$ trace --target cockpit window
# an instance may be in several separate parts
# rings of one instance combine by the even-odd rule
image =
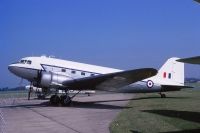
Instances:
[[[26,62],[26,60],[21,60],[20,63],[25,64]]]
[[[23,64],[31,64],[33,62],[29,60],[21,60],[20,63]]]

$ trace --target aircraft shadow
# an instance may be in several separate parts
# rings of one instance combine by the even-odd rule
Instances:
[[[134,130],[130,130],[131,133],[141,133],[141,132]]]
[[[146,97],[132,98],[125,99],[113,100],[106,100],[92,101],[94,103],[101,103],[104,102],[102,103],[111,102],[125,101],[129,101],[134,100],[132,101],[136,100],[140,100],[151,99],[160,99],[162,98],[158,97],[154,96],[156,97]],[[168,97],[165,99],[186,99],[189,97]],[[74,100],[73,102],[75,102]]]
[[[88,108],[103,109],[127,109],[132,107],[126,107],[122,106],[112,105],[112,103],[110,104],[106,104],[104,103],[111,102],[119,102],[135,100],[150,99],[162,99],[159,97],[141,97],[139,98],[132,98],[124,99],[116,100],[118,99],[112,100],[107,100],[91,101],[84,102],[78,101],[72,101],[72,103],[70,107],[79,108]],[[166,98],[179,99],[186,98],[188,97],[168,97]]]
[[[179,131],[175,131],[163,132],[159,132],[162,133],[200,133],[200,129],[191,129],[189,130]],[[135,130],[130,130],[131,133],[143,133]]]
[[[191,130],[178,131],[174,131],[164,132],[160,132],[163,133],[200,133],[200,129],[189,129]]]
[[[39,104],[20,104],[20,103],[16,105],[14,104],[15,105],[10,105],[0,106],[0,108],[9,108],[24,107],[29,108],[46,107],[67,107],[82,108],[86,108],[103,109],[123,109],[130,108],[132,107],[128,107],[113,105],[111,104],[107,105],[109,104],[104,104],[102,103],[111,102],[115,102],[136,100],[153,99],[162,99],[158,96],[151,97],[153,96],[149,97],[146,97],[132,98],[116,100],[107,100],[91,101],[86,102],[76,101],[72,101],[72,102],[71,106],[54,106],[50,105],[48,101],[45,101]],[[189,97],[187,97],[167,97],[167,99],[185,99]],[[35,100],[37,99],[32,99]]]
[[[0,106],[0,109],[3,108],[1,109],[6,108],[20,108],[18,107],[25,108],[34,108],[49,107],[53,107],[57,108],[55,107],[72,108],[84,108],[99,109],[122,109],[129,108],[131,107],[127,107],[115,105],[102,104],[93,102],[85,102],[73,101],[70,106],[64,106],[58,105],[60,106],[55,106],[51,105],[47,100],[47,102],[43,102],[39,104],[26,104],[10,105]]]
[[[88,108],[92,109],[90,108],[97,109],[126,109],[131,107],[121,106],[109,104],[105,104],[97,102],[85,102],[73,101],[70,107],[77,108]]]
[[[190,97],[170,97],[162,98],[158,96],[152,96],[148,97],[145,97],[133,98],[129,100],[139,100],[152,99],[188,99]]]
[[[143,112],[146,112],[160,115],[170,117],[181,119],[192,122],[199,123],[200,123],[200,114],[199,112],[185,111],[168,110],[167,110],[143,110]],[[163,132],[161,133],[200,133],[200,128],[198,129],[191,129],[179,131],[175,131]]]
[[[143,110],[143,112],[146,112],[160,115],[170,117],[177,118],[193,122],[200,123],[200,113],[198,112],[183,111],[169,110]]]

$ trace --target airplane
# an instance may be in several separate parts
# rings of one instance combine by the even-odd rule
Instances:
[[[60,104],[63,105],[69,105],[74,97],[79,94],[80,90],[96,90],[113,92],[124,93],[145,93],[158,92],[163,99],[167,96],[161,92],[172,91],[176,91],[188,87],[184,85],[184,63],[175,61],[180,58],[171,58],[163,65],[159,71],[153,68],[145,68],[129,70],[124,71],[122,70],[99,66],[81,63],[49,57],[42,56],[40,57],[26,57],[15,63],[9,65],[8,68],[10,72],[17,76],[27,80],[31,83],[30,90],[32,90],[32,86],[39,88],[42,88],[43,91],[47,91],[51,88],[53,88],[61,90],[65,90],[66,93],[60,96],[60,97],[56,94],[51,96],[50,101],[51,104],[56,105]],[[69,95],[68,90],[78,90],[78,92],[71,97]],[[29,90],[28,100],[30,100],[30,92]]]
[[[200,64],[200,56],[196,56],[196,57],[185,58],[179,59],[177,61],[185,63],[194,64]]]

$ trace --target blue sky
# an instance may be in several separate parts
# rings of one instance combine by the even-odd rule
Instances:
[[[167,1],[159,0],[75,0],[0,0],[0,53],[1,57],[0,66],[0,87],[11,86],[17,86],[20,80],[7,70],[7,66],[11,63],[23,57],[28,56],[53,55],[59,58],[66,59],[93,64],[123,69],[130,69],[144,67],[153,67],[158,68],[169,58],[173,56],[180,57],[187,57],[200,55],[200,4],[190,0],[169,0]],[[200,66],[186,65],[186,76],[191,77],[200,77]]]

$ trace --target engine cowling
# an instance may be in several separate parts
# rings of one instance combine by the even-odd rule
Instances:
[[[40,87],[49,88],[57,88],[62,87],[62,83],[67,80],[71,80],[73,79],[64,75],[54,73],[50,72],[41,72],[40,81]]]

